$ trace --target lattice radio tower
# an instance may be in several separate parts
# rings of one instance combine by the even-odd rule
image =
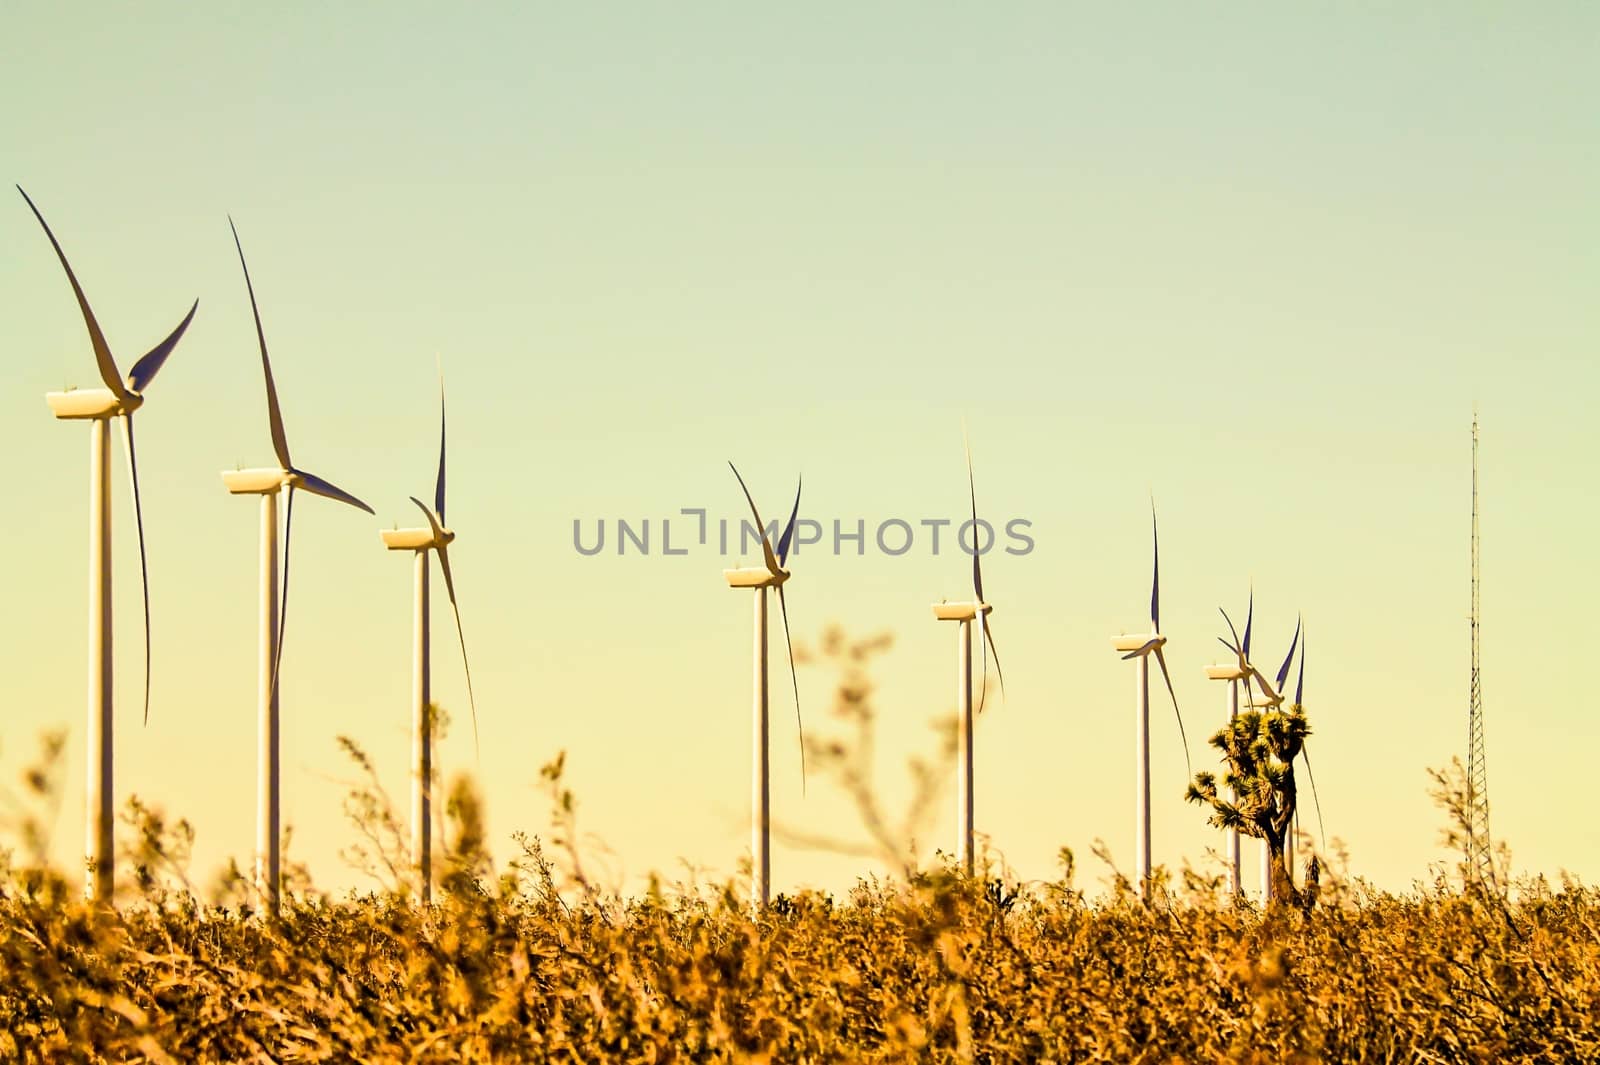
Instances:
[[[1470,813],[1468,852],[1472,869],[1487,890],[1497,892],[1489,822],[1484,715],[1480,674],[1480,566],[1478,480],[1478,418],[1474,409],[1472,428],[1471,593],[1470,633],[1471,637],[1467,773],[1468,777]]]

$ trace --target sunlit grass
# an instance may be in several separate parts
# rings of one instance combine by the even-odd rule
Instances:
[[[448,784],[438,902],[419,907],[397,820],[358,744],[343,741],[360,774],[346,808],[359,841],[348,856],[375,877],[375,890],[336,899],[317,892],[303,869],[291,866],[281,921],[257,919],[250,884],[232,868],[205,889],[189,883],[190,829],[134,802],[127,808],[117,908],[100,910],[80,900],[77,881],[43,860],[58,782],[60,742],[50,740],[9,805],[12,849],[0,874],[0,1060],[173,1061],[1297,1061],[1583,1061],[1600,1059],[1600,894],[1575,883],[1520,882],[1508,903],[1445,879],[1405,896],[1374,891],[1328,861],[1316,903],[1269,912],[1227,896],[1221,881],[1188,871],[1161,874],[1148,905],[1108,866],[1110,890],[1093,899],[1077,886],[1070,851],[1055,882],[1022,886],[990,873],[965,879],[944,863],[920,861],[907,841],[942,769],[916,766],[917,799],[904,819],[877,809],[860,754],[873,722],[870,660],[883,641],[852,641],[835,632],[821,642],[819,660],[839,672],[835,709],[850,739],[816,743],[817,762],[856,799],[869,842],[840,844],[882,858],[897,875],[863,881],[846,896],[783,895],[755,916],[739,882],[689,887],[655,880],[644,895],[628,898],[589,877],[578,846],[578,802],[564,785],[561,759],[543,771],[551,824],[542,837],[520,836],[517,858],[496,869],[486,853],[480,797],[466,777]],[[1440,776],[1440,800],[1452,817],[1460,814],[1458,780]]]

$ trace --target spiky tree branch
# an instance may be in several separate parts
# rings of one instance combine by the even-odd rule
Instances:
[[[1243,711],[1210,738],[1209,743],[1221,753],[1224,767],[1220,782],[1213,772],[1198,772],[1187,790],[1186,800],[1210,808],[1209,823],[1221,829],[1235,831],[1264,841],[1269,851],[1274,898],[1299,905],[1300,897],[1284,860],[1285,844],[1294,821],[1297,802],[1294,763],[1311,731],[1302,706],[1292,705],[1286,708]],[[1223,788],[1238,798],[1226,798]]]

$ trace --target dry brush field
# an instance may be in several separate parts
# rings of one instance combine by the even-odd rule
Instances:
[[[1375,891],[1331,862],[1314,903],[1266,911],[1228,898],[1219,882],[1190,872],[1165,877],[1147,905],[1110,869],[1107,890],[1092,896],[1077,888],[1068,851],[1058,882],[1023,886],[992,876],[962,878],[936,862],[860,883],[848,896],[786,895],[754,917],[737,884],[664,887],[624,899],[588,879],[576,844],[576,804],[563,785],[560,760],[544,770],[553,816],[544,838],[519,837],[520,854],[500,869],[489,864],[477,794],[465,778],[451,783],[440,895],[425,907],[408,890],[400,824],[376,786],[353,788],[346,808],[360,841],[349,858],[375,873],[386,889],[336,898],[315,891],[299,869],[279,922],[254,916],[249,884],[232,869],[207,888],[188,881],[189,827],[130,803],[117,908],[96,909],[80,900],[79,882],[43,862],[49,800],[59,787],[57,743],[9,801],[11,849],[0,875],[0,1061],[314,1062],[943,1062],[1427,1062],[1600,1062],[1600,893],[1575,883],[1519,882],[1508,902],[1447,877],[1403,896]],[[824,650],[842,663],[835,713],[870,727],[869,646],[839,644]],[[857,794],[867,824],[884,822],[843,744],[817,746],[820,763]],[[1440,775],[1447,834],[1461,797]],[[883,831],[884,859],[895,868],[893,832]],[[918,767],[931,789],[940,767]]]
[[[936,875],[911,884],[866,885],[840,901],[802,894],[754,920],[733,895],[639,899],[626,904],[562,901],[551,885],[511,880],[479,889],[461,885],[428,910],[396,895],[294,903],[276,928],[181,897],[155,897],[114,914],[94,913],[75,899],[75,886],[29,874],[12,874],[0,919],[0,1059],[36,1061],[1110,1061],[1593,1061],[1599,1059],[1600,898],[1577,887],[1526,897],[1507,915],[1459,893],[1356,898],[1274,918],[1188,896],[1147,908],[1127,897],[1090,903],[1070,891],[1018,899],[989,885]]]

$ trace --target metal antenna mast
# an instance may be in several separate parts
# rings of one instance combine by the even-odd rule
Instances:
[[[1469,822],[1468,852],[1472,870],[1487,889],[1497,892],[1489,823],[1484,715],[1480,671],[1480,566],[1478,476],[1478,418],[1475,409],[1472,426],[1471,595],[1471,613],[1470,617],[1471,651],[1469,694],[1468,778]]]

